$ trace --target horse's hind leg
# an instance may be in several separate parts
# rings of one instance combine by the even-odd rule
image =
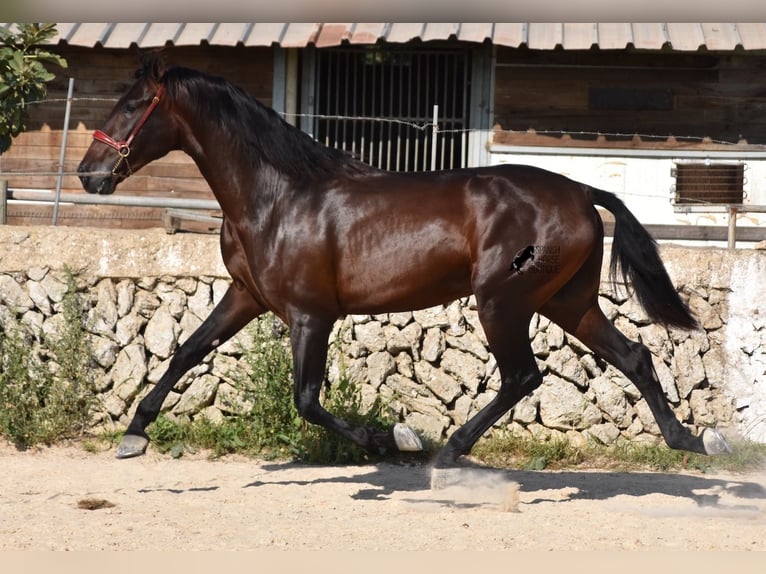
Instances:
[[[229,288],[222,299],[206,319],[189,338],[180,347],[171,360],[167,370],[156,385],[139,404],[136,412],[117,450],[117,458],[129,458],[143,454],[149,442],[145,429],[158,415],[165,399],[175,384],[186,372],[197,364],[208,354],[235,334],[257,316],[265,312],[264,308],[258,304],[239,282],[235,281]]]
[[[646,401],[666,442],[671,448],[706,454],[718,454],[729,452],[729,447],[719,432],[714,429],[707,429],[699,436],[695,436],[677,419],[664,394],[652,363],[651,353],[643,344],[629,340],[605,317],[594,297],[589,307],[580,317],[576,325],[571,324],[571,300],[567,305],[557,306],[555,301],[549,303],[542,312],[552,320],[574,335],[595,353],[612,364],[625,374],[637,387]]]
[[[541,384],[543,379],[535,360],[528,337],[528,328],[532,313],[519,309],[518,304],[511,310],[509,297],[489,302],[479,302],[479,312],[483,328],[490,348],[497,362],[501,377],[501,386],[496,396],[480,411],[453,434],[437,456],[434,468],[447,468],[455,466],[458,457],[469,453],[475,443],[497,420],[507,412],[521,399],[532,392]]]

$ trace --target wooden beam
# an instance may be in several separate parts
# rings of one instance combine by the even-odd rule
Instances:
[[[660,224],[643,224],[653,238],[657,240],[696,240],[729,241],[729,229],[725,226],[670,225]],[[766,240],[766,228],[762,227],[741,226],[736,228],[736,241],[742,241],[757,242]],[[604,221],[605,235],[612,237],[614,232],[614,223],[610,221]]]

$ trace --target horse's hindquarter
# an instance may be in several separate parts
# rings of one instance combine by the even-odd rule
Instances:
[[[487,217],[479,223],[482,230],[474,273],[474,286],[477,290],[480,285],[491,285],[504,290],[510,280],[520,283],[517,279],[524,275],[528,291],[534,290],[539,303],[560,289],[577,271],[603,237],[601,224],[590,197],[587,186],[558,174],[530,166],[506,165],[481,169],[481,177],[474,178],[475,196],[480,197]]]

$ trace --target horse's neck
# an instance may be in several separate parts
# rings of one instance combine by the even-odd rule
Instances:
[[[235,145],[223,145],[214,141],[216,137],[208,136],[210,141],[195,137],[194,141],[185,151],[194,161],[220,205],[227,218],[234,220],[244,216],[253,217],[258,213],[263,215],[273,207],[274,197],[289,186],[287,179],[270,165],[254,167],[252,158],[246,156],[243,150],[237,150]],[[208,134],[214,133],[215,129],[202,131]]]

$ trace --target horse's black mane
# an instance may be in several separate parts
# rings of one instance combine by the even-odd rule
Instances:
[[[266,106],[240,88],[222,78],[184,67],[172,67],[166,71],[163,82],[171,97],[176,98],[181,94],[191,99],[201,115],[214,121],[233,144],[244,150],[255,166],[267,164],[295,181],[332,178],[371,172],[373,168],[342,151],[319,144],[307,134],[289,124],[272,109]]]

